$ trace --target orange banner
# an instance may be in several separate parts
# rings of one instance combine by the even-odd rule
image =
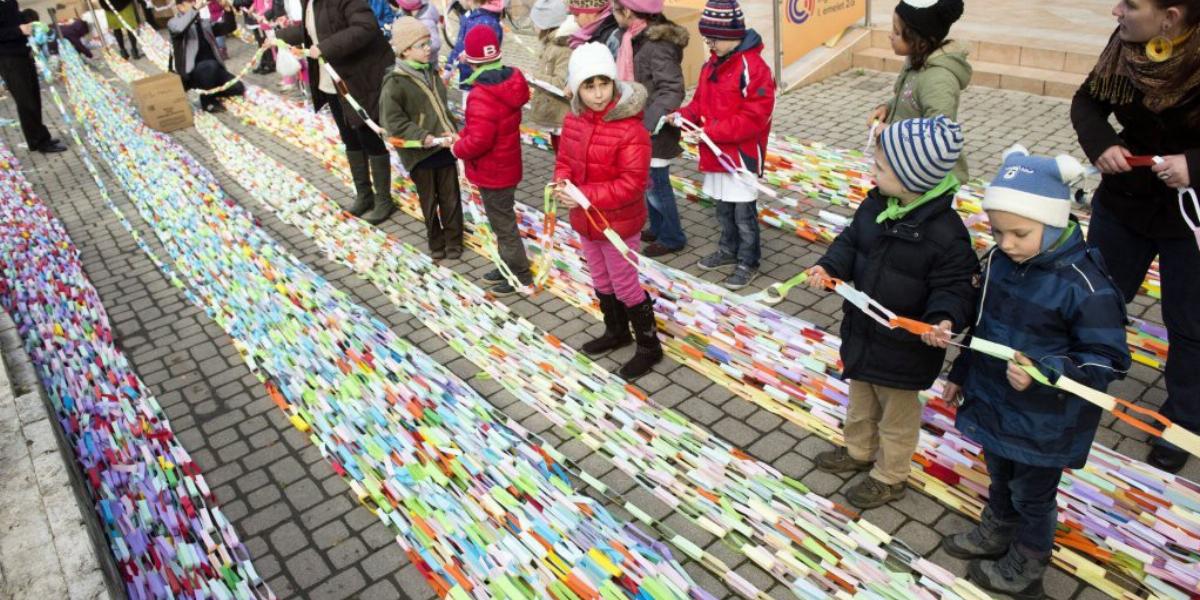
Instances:
[[[785,68],[814,49],[844,32],[846,28],[865,18],[867,7],[867,0],[780,0],[780,29],[782,44],[782,63]]]

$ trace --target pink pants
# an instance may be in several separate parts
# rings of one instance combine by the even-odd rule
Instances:
[[[646,300],[646,293],[640,285],[637,271],[607,239],[597,241],[580,238],[583,257],[589,269],[593,282],[593,286],[597,293],[615,294],[620,301],[628,307],[636,306]],[[640,232],[623,240],[634,252],[638,251],[640,246]]]

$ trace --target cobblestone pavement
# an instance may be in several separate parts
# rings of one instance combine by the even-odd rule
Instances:
[[[66,225],[109,312],[121,346],[161,402],[181,440],[204,471],[223,508],[247,543],[259,571],[281,597],[352,598],[434,597],[414,567],[408,563],[389,530],[353,502],[347,488],[308,441],[288,423],[238,357],[226,334],[170,287],[103,206],[74,149],[57,156],[30,155],[17,148],[28,177]],[[849,479],[815,471],[811,458],[830,444],[736,396],[695,372],[668,360],[637,383],[661,404],[672,407],[822,494],[842,503]],[[187,130],[173,135],[218,177],[230,195],[257,215],[267,230],[304,261],[415,344],[460,375],[498,407],[593,468],[624,492],[631,487],[605,460],[577,442],[563,443],[552,427],[489,380],[470,377],[479,370],[354,273],[325,259],[303,234],[260,209],[223,171],[197,133]],[[1036,152],[1077,152],[1063,101],[1004,91],[970,89],[963,97],[963,113],[972,165],[978,174],[997,168],[1000,150],[1019,140]],[[890,90],[890,75],[851,72],[782,97],[777,110],[776,131],[852,148],[863,143],[865,114]],[[965,566],[938,548],[943,535],[965,529],[969,522],[926,496],[913,492],[900,502],[864,513],[864,517],[956,573],[965,573]],[[546,294],[506,301],[517,312],[576,347],[597,324],[574,308]],[[825,248],[773,229],[763,228],[763,273],[755,288],[791,276],[813,264]],[[332,197],[348,201],[347,191],[308,158],[276,139],[223,114],[221,121],[300,173]],[[688,251],[666,262],[685,269],[716,246],[715,220],[700,206],[684,202],[680,209],[690,241]],[[668,523],[702,542],[745,577],[780,598],[788,594],[747,560],[675,514]],[[840,320],[840,300],[796,289],[780,308],[832,331]],[[1113,386],[1117,393],[1157,407],[1165,395],[1160,372],[1136,366],[1130,378]],[[553,167],[549,152],[525,148],[526,177],[517,197],[534,204]],[[1147,449],[1143,436],[1108,417],[1098,440],[1140,459]],[[1047,592],[1055,599],[1103,597],[1096,590],[1056,569],[1047,576]],[[383,229],[420,248],[424,226],[399,212]],[[730,596],[723,584],[694,564],[687,567],[699,583],[719,596]],[[451,266],[463,274],[481,276],[491,265],[471,252],[468,259]],[[1140,298],[1132,313],[1161,323],[1157,305]],[[17,129],[3,128],[0,137],[16,149],[20,137]],[[246,59],[247,47],[233,41],[234,68]],[[698,179],[692,165],[680,165],[676,173]],[[274,88],[275,78],[252,76],[250,81]],[[1193,461],[1185,475],[1200,480],[1200,465]],[[505,49],[519,64],[527,61],[509,43]],[[12,103],[0,103],[0,116],[12,117]],[[48,102],[47,123],[60,123]],[[612,356],[600,361],[608,368],[619,366]]]

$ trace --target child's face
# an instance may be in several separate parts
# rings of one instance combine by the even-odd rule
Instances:
[[[614,95],[614,82],[606,77],[592,77],[582,83],[579,89],[580,98],[588,109],[595,111],[603,111],[611,102]]]
[[[575,16],[576,23],[580,28],[584,28],[593,23],[598,19],[598,13],[593,13],[590,12],[586,13],[581,13]]]
[[[904,24],[900,16],[894,12],[892,22],[892,27],[889,38],[894,54],[898,56],[909,56],[912,50],[910,46],[903,36]]]
[[[741,44],[741,40],[726,40],[709,38],[705,38],[704,40],[709,49],[719,57],[723,57],[731,53]]]
[[[626,28],[630,19],[631,15],[629,10],[621,6],[618,2],[613,2],[613,11],[612,13],[617,23],[620,28]]]
[[[878,150],[874,153],[873,172],[876,184],[882,194],[886,197],[899,197],[911,194],[900,182],[897,176],[887,160],[884,152]]]
[[[401,59],[429,64],[431,58],[432,50],[430,38],[426,37],[417,42],[404,51],[401,55]]]
[[[993,236],[1000,249],[1016,263],[1022,263],[1038,255],[1041,251],[1044,229],[1044,225],[1037,221],[1010,212],[990,209],[987,213],[992,228]]]

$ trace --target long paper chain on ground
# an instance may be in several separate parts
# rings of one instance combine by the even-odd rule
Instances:
[[[230,334],[250,369],[264,381],[272,397],[344,477],[360,501],[401,534],[396,538],[439,595],[462,599],[482,593],[511,598],[588,597],[709,598],[676,562],[635,529],[614,519],[603,506],[575,493],[553,450],[530,442],[516,424],[497,420],[481,397],[450,373],[404,341],[272,241],[246,211],[224,196],[211,175],[168,137],[145,129],[130,111],[127,100],[100,84],[71,56],[67,58],[69,89],[85,122],[95,124],[88,139],[107,157],[147,225],[151,226],[172,262],[156,261],[161,270]]]
[[[0,301],[12,315],[55,410],[55,417],[70,443],[130,598],[275,598],[253,567],[249,553],[231,524],[222,514],[197,465],[177,441],[165,413],[113,341],[113,331],[100,298],[84,272],[78,251],[62,225],[35,194],[9,150],[0,144],[0,211],[7,216],[0,223]],[[95,166],[85,157],[86,168],[95,173]]]
[[[672,356],[751,401],[839,444],[846,399],[845,383],[826,376],[837,369],[837,339],[800,320],[748,302],[730,305],[712,304],[722,297],[719,288],[643,258],[641,263],[649,273],[658,270],[662,276],[646,276],[658,298],[658,312],[668,336],[666,345]],[[1196,585],[1197,553],[1173,551],[1164,540],[1184,549],[1193,545],[1200,530],[1200,494],[1195,485],[1094,445],[1092,465],[1064,477],[1064,510],[1059,514],[1064,524],[1056,560],[1072,572],[1083,574],[1099,588],[1116,597],[1139,584],[1171,591],[1162,578],[1188,590]],[[910,476],[913,484],[951,507],[977,517],[986,494],[987,480],[978,447],[953,430],[953,411],[939,400],[940,381],[926,396],[925,430],[915,462],[921,467]],[[325,166],[348,183],[344,159],[329,140],[337,138],[328,119],[262,90],[250,88],[246,102],[231,103],[232,110],[248,122],[273,133],[322,160]],[[568,301],[594,313],[589,280],[570,246],[577,242],[566,228],[556,231],[555,275],[547,288]],[[1122,500],[1134,492],[1128,476],[1104,467],[1118,461],[1159,503],[1145,505]],[[542,239],[541,219],[519,204],[518,211],[527,238]],[[419,216],[408,181],[396,182],[402,209]],[[1111,498],[1104,509],[1096,508],[1095,495]],[[1109,572],[1088,561],[1080,552],[1109,567]]]
[[[372,280],[398,304],[412,312],[511,391],[583,441],[609,455],[623,472],[702,527],[728,540],[802,596],[823,596],[839,589],[870,589],[897,595],[947,594],[974,597],[979,591],[932,564],[917,562],[918,572],[927,575],[924,590],[908,576],[881,570],[877,561],[889,554],[882,546],[892,540],[867,524],[850,520],[843,509],[804,491],[803,487],[690,425],[677,415],[655,407],[611,375],[485,297],[484,291],[359,221],[346,218],[337,205],[306,184],[301,179],[210,118],[201,117],[196,124],[225,167],[259,200],[314,238],[329,255]],[[617,502],[747,597],[767,597],[721,562],[621,497]],[[585,474],[584,478],[604,493],[607,486]],[[704,475],[689,473],[682,465],[703,469]],[[363,240],[361,248],[345,244],[348,239]],[[909,551],[897,555],[912,562]]]

